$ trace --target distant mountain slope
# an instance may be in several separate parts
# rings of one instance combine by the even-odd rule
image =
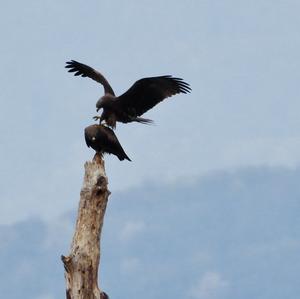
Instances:
[[[112,194],[109,203],[104,228],[101,272],[102,286],[112,299],[136,298],[157,299],[177,297],[203,299],[249,299],[257,298],[270,299],[295,299],[300,292],[299,278],[300,268],[299,254],[300,250],[300,169],[291,170],[276,168],[250,168],[230,173],[218,173],[189,182],[183,181],[170,185],[146,184],[140,188],[117,194]],[[56,223],[45,223],[37,219],[33,219],[10,226],[0,226],[0,289],[1,297],[12,299],[47,299],[64,298],[64,287],[63,268],[59,259],[60,254],[67,254],[71,238],[75,211],[58,219]]]

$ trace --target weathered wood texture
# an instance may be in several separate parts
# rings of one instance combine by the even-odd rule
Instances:
[[[100,155],[96,154],[92,162],[85,162],[85,174],[82,188],[80,194],[80,199],[76,227],[71,246],[71,253],[67,256],[62,256],[62,260],[65,268],[66,290],[66,299],[99,299],[105,297],[106,293],[101,293],[98,286],[98,270],[100,259],[100,240],[102,227],[109,194],[107,186],[108,182],[105,172],[104,162]]]

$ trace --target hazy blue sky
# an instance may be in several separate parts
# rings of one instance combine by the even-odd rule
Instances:
[[[2,9],[1,27],[4,44],[1,48],[3,63],[1,99],[5,102],[1,111],[4,122],[2,135],[4,164],[2,169],[6,187],[4,197],[9,204],[18,202],[19,198],[30,211],[30,202],[44,208],[43,196],[53,195],[50,208],[58,208],[57,203],[63,207],[69,199],[58,198],[57,188],[65,189],[65,185],[74,187],[78,190],[82,172],[82,162],[92,156],[92,152],[85,148],[82,133],[84,126],[93,122],[91,118],[95,113],[95,102],[102,93],[102,88],[91,81],[71,77],[63,68],[66,60],[73,58],[99,68],[109,79],[117,92],[121,93],[137,79],[143,76],[163,74],[173,74],[184,77],[194,87],[191,96],[178,96],[159,106],[147,116],[155,118],[157,126],[149,127],[139,125],[119,126],[117,134],[134,163],[120,163],[115,158],[109,159],[107,170],[111,175],[111,185],[117,189],[140,183],[146,179],[173,179],[179,176],[191,176],[211,169],[261,163],[278,163],[290,165],[298,161],[299,100],[298,95],[299,63],[298,4],[282,1],[251,4],[245,1],[192,1],[180,4],[168,0],[163,3],[143,1],[115,2],[95,1],[85,5],[80,1],[65,2],[46,1],[21,4],[12,1]],[[158,143],[163,144],[161,148],[155,148]]]
[[[120,162],[114,157],[107,157],[107,166],[111,191],[122,190],[150,181],[175,181],[180,178],[189,180],[216,170],[227,170],[250,165],[279,165],[293,167],[300,161],[299,77],[300,73],[299,1],[243,1],[239,0],[213,1],[101,1],[30,1],[8,1],[2,3],[0,12],[1,54],[1,141],[1,202],[0,223],[9,223],[34,215],[51,218],[72,207],[77,200],[83,172],[83,163],[94,155],[84,144],[83,128],[93,122],[96,101],[103,93],[103,88],[92,80],[72,77],[64,68],[65,60],[74,59],[89,64],[98,69],[109,79],[117,94],[124,92],[136,80],[145,76],[172,74],[183,78],[192,85],[193,91],[190,95],[179,95],[161,104],[145,116],[155,119],[156,126],[130,125],[119,125],[117,135],[133,163]]]
[[[300,0],[233,0],[147,1],[143,0],[121,1],[36,0],[20,1],[2,1],[0,12],[1,108],[0,112],[1,160],[0,258],[3,264],[9,261],[10,273],[5,273],[7,280],[1,279],[0,294],[5,289],[8,298],[43,299],[60,298],[61,291],[56,289],[57,281],[63,282],[63,271],[58,254],[66,253],[73,227],[66,215],[77,208],[85,161],[93,157],[94,152],[86,147],[83,136],[84,127],[93,123],[96,101],[103,93],[103,88],[92,80],[72,77],[64,68],[66,60],[74,59],[97,68],[108,78],[117,94],[123,93],[140,77],[171,74],[185,79],[193,89],[191,94],[170,98],[145,115],[155,121],[154,127],[136,124],[118,125],[116,134],[133,163],[121,162],[113,156],[105,158],[112,194],[104,230],[103,285],[112,298],[170,298],[179,294],[182,298],[199,299],[283,299],[295,299],[299,293],[299,205],[300,119],[299,115],[300,43]],[[51,274],[42,278],[39,274],[44,268]],[[144,289],[153,291],[144,297]],[[18,290],[13,289],[17,278]],[[118,281],[124,287],[118,290]]]

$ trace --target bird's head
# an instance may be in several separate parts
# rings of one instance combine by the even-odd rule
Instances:
[[[107,108],[109,107],[111,102],[114,97],[108,94],[106,94],[100,98],[97,102],[96,104],[96,108],[97,112],[102,108],[105,109],[103,108]]]
[[[102,107],[103,109],[103,98],[101,98],[97,101],[96,105],[96,109],[97,113]]]

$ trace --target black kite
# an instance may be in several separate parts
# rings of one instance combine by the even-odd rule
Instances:
[[[102,107],[103,111],[100,117],[96,115],[95,119],[100,119],[100,125],[104,120],[110,127],[115,128],[117,121],[124,123],[132,122],[149,123],[153,122],[151,120],[139,117],[166,98],[179,93],[187,93],[191,91],[189,84],[185,82],[180,78],[175,78],[170,75],[144,78],[137,81],[123,94],[117,97],[109,83],[102,74],[89,66],[78,62],[74,60],[65,63],[70,72],[74,72],[76,76],[88,77],[102,84],[104,88],[104,95],[96,102],[97,113]]]
[[[102,155],[103,153],[113,154],[118,157],[120,161],[126,159],[131,161],[129,157],[126,154],[118,140],[113,130],[103,125],[94,124],[89,126],[85,128],[85,138],[87,146],[92,148],[98,153]]]

